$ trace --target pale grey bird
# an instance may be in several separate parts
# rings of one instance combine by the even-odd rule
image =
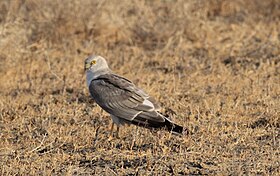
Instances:
[[[111,127],[110,138],[112,134],[115,123],[117,126],[117,136],[118,138],[119,129],[120,125],[129,124],[133,124],[149,128],[164,128],[170,131],[178,133],[183,133],[183,127],[174,123],[168,118],[159,113],[160,108],[152,97],[151,97],[141,89],[135,86],[132,82],[125,78],[115,74],[110,70],[105,59],[100,56],[92,55],[85,60],[85,64],[84,68],[86,72],[86,79],[89,90],[92,97],[99,106],[111,115],[113,122]]]

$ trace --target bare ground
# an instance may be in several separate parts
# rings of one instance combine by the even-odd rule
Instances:
[[[57,1],[32,0],[18,1],[1,0],[0,6],[0,175],[200,175],[280,175],[280,169],[280,9],[280,0],[224,1],[220,0],[202,1],[181,0],[175,1],[93,1],[89,0]],[[108,61],[111,68],[117,73],[125,76],[144,89],[162,104],[162,113],[188,128],[191,134],[184,136],[172,135],[164,131],[156,131],[130,126],[121,129],[121,138],[108,141],[110,117],[91,100],[85,82],[83,67],[84,58],[93,53],[104,56]]]

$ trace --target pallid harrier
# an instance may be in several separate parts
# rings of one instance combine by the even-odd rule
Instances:
[[[88,57],[85,61],[84,68],[86,72],[86,79],[89,90],[92,97],[101,108],[111,115],[113,122],[111,128],[110,137],[112,136],[114,125],[115,123],[117,126],[117,136],[118,138],[119,129],[120,125],[129,124],[133,124],[144,127],[149,128],[164,128],[169,131],[181,134],[183,131],[183,127],[176,124],[169,119],[158,112],[160,108],[156,103],[155,100],[146,93],[141,89],[135,86],[132,82],[125,78],[115,74],[110,70],[105,59],[100,56],[93,55]]]

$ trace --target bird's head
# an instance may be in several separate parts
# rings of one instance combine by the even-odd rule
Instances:
[[[104,70],[108,70],[109,69],[106,61],[103,57],[96,55],[93,55],[89,56],[89,57],[85,59],[84,69],[86,72],[90,72],[95,73],[100,72]]]

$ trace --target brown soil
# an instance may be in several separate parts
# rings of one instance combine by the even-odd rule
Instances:
[[[32,0],[1,0],[0,6],[0,175],[167,175],[280,175],[280,169],[280,4],[280,0],[224,1],[220,0],[202,1],[185,0],[139,1],[122,1],[62,0],[58,1]],[[153,131],[139,127],[128,126],[121,129],[121,138],[108,141],[111,118],[102,110],[91,99],[85,83],[85,76],[83,70],[84,59],[92,53],[101,55],[107,59],[112,70],[128,78],[155,98],[163,106],[162,113],[188,128],[191,134],[184,136],[176,136],[164,131]]]

